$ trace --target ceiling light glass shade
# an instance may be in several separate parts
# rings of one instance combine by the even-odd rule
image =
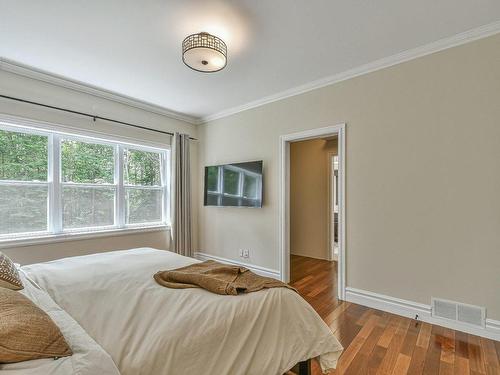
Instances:
[[[207,33],[203,32],[201,33],[193,34],[185,38],[182,44],[183,62],[192,69],[202,72],[215,72],[219,71],[225,67],[227,63],[227,46],[222,39]]]

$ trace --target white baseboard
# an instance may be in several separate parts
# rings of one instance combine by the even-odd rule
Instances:
[[[201,260],[212,260],[228,264],[242,266],[252,271],[253,272],[262,276],[269,277],[281,280],[281,276],[279,271],[259,266],[238,261],[230,259],[224,258],[209,254],[201,252],[195,252],[195,258]]]
[[[418,313],[418,320],[479,336],[488,338],[493,340],[500,341],[500,321],[490,319],[486,319],[486,324],[485,328],[478,327],[459,322],[451,321],[435,317],[431,315],[431,306],[429,305],[418,303],[359,289],[348,287],[346,289],[346,300],[350,302],[414,319]]]

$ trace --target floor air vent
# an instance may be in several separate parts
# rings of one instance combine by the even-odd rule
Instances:
[[[459,303],[457,302],[433,298],[432,301],[432,315],[436,317],[476,326],[485,328],[485,308],[477,306]]]

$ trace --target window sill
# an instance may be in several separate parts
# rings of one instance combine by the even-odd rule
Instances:
[[[169,225],[157,225],[153,226],[133,227],[125,228],[111,229],[100,231],[79,232],[41,235],[34,237],[28,237],[12,238],[0,240],[0,249],[7,248],[11,248],[42,244],[90,239],[103,237],[107,237],[140,233],[162,231],[171,229]]]

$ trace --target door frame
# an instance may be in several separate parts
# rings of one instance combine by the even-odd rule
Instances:
[[[279,187],[278,191],[279,199],[279,244],[280,266],[280,277],[282,281],[289,282],[290,276],[290,143],[293,142],[327,137],[337,135],[338,139],[339,175],[339,244],[338,271],[338,299],[345,300],[346,277],[345,264],[345,235],[346,231],[345,206],[345,123],[341,123],[336,125],[313,129],[303,131],[289,134],[281,135],[279,141]]]

